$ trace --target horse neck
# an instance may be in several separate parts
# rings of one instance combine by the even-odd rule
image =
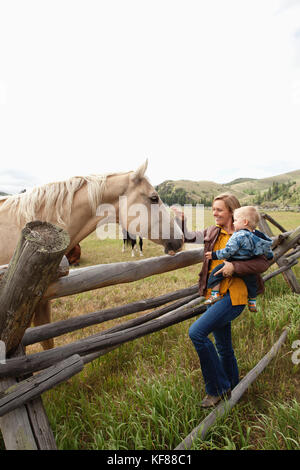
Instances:
[[[107,182],[106,186],[101,203],[105,203],[114,205],[117,209],[119,202],[119,197],[123,195],[128,187],[129,181],[129,172],[124,174],[115,174],[107,176]]]
[[[86,186],[78,190],[74,198],[71,214],[70,221],[66,229],[70,235],[70,249],[93,232],[101,222],[102,220],[107,222],[107,216],[101,215],[91,209]],[[101,199],[101,205],[108,204],[113,208],[117,224],[119,221],[119,198],[125,191],[128,185],[129,174],[117,174],[107,176],[106,186]]]

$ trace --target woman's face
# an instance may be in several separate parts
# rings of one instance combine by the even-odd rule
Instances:
[[[213,204],[212,209],[216,224],[222,226],[222,227],[232,223],[232,215],[231,211],[227,208],[224,201],[222,200],[217,200],[213,202]]]

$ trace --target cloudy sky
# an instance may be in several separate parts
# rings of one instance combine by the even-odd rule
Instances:
[[[149,158],[148,176],[154,185],[168,179],[210,180],[222,183],[238,177],[266,177],[300,168],[300,0],[71,0],[0,0],[0,190],[14,192],[33,185],[66,178],[73,175],[133,170]]]

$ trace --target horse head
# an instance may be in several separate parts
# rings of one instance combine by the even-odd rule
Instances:
[[[165,206],[154,187],[150,183],[145,174],[148,163],[148,159],[135,171],[129,173],[129,177],[128,186],[120,198],[119,207],[119,219],[122,226],[130,233],[134,235],[139,235],[144,238],[147,238],[156,243],[164,246],[166,253],[173,254],[181,249],[183,245],[183,235],[182,231],[176,222],[170,210]]]

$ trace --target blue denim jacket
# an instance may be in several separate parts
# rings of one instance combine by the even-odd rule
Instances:
[[[230,258],[239,259],[248,259],[260,255],[265,255],[268,259],[272,259],[274,255],[271,248],[272,240],[265,234],[257,230],[251,232],[247,229],[243,229],[233,233],[226,245],[226,248],[212,252],[212,258],[221,260]]]

